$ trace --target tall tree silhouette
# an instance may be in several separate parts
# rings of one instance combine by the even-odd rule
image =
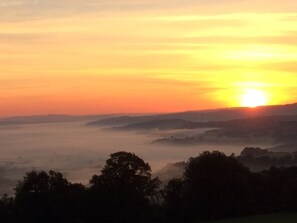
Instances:
[[[13,198],[8,196],[9,195],[3,195],[3,196],[0,200],[0,222],[7,223],[15,223],[16,221],[15,205],[14,200]]]
[[[140,158],[133,153],[123,152],[116,152],[118,153],[111,154],[104,167],[101,175],[95,175],[90,182],[91,184],[91,195],[92,207],[94,208],[91,213],[92,218],[91,221],[95,222],[99,219],[104,219],[104,222],[145,222],[148,217],[149,206],[157,192],[159,181],[157,178],[151,179],[151,169],[148,163],[146,163]]]
[[[43,172],[31,171],[25,175],[24,180],[20,182],[15,189],[15,198],[17,213],[20,222],[25,223],[46,222],[44,223],[63,222],[74,222],[82,216],[76,215],[84,208],[75,206],[77,198],[85,189],[83,186],[73,185],[66,180],[61,173],[50,171],[49,173]]]
[[[164,189],[162,192],[164,200],[163,205],[163,207],[165,211],[165,216],[166,222],[176,223],[185,222],[185,216],[183,216],[183,211],[184,203],[187,202],[183,200],[183,194],[184,181],[181,179],[173,179],[169,181],[167,185],[165,185]]]
[[[189,217],[189,221],[194,222],[200,219],[213,219],[241,215],[249,212],[249,208],[251,204],[252,193],[251,192],[249,183],[250,173],[248,169],[242,165],[238,163],[236,159],[232,156],[226,156],[225,154],[218,152],[204,152],[198,157],[190,159],[184,173],[184,192],[183,199],[185,200],[184,215]]]

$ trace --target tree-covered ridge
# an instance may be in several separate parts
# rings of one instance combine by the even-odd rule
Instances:
[[[89,186],[74,184],[65,179],[61,173],[53,171],[46,172],[42,171],[32,171],[26,174],[23,179],[16,185],[14,197],[3,196],[0,202],[0,223],[37,223],[41,222],[50,223],[54,222],[89,223],[102,222],[106,223],[135,222],[168,223],[191,223],[232,217],[281,212],[297,212],[297,167],[281,168],[274,167],[261,172],[252,172],[241,164],[234,156],[228,156],[220,152],[205,152],[196,157],[192,158],[186,163],[183,176],[179,179],[173,179],[163,186],[158,178],[152,178],[150,165],[134,154],[122,151],[110,155],[101,173],[93,176]]]

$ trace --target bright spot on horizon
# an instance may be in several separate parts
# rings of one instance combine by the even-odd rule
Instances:
[[[253,89],[248,89],[242,97],[241,101],[241,105],[244,107],[248,107],[255,108],[255,107],[267,105],[268,101],[266,93],[264,91]]]

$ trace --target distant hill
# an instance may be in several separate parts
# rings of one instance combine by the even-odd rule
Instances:
[[[144,130],[142,131],[148,130],[152,130],[156,129],[161,130],[165,130],[186,129],[191,129],[207,127],[208,127],[212,125],[218,126],[214,123],[210,122],[201,123],[203,122],[196,122],[188,121],[180,119],[162,119],[158,120],[154,120],[143,122],[133,124],[123,125],[125,126],[112,127],[109,129],[114,130],[120,131],[139,130]]]
[[[274,145],[271,149],[277,151],[281,148],[285,148],[285,151],[291,151],[296,149],[297,141],[297,104],[290,104],[288,105],[266,106],[255,108],[238,108],[196,111],[192,111],[179,113],[139,116],[125,116],[105,118],[87,124],[93,126],[107,127],[112,130],[130,131],[171,130],[191,130],[202,128],[206,128],[203,133],[194,133],[193,130],[190,134],[161,136],[164,137],[157,139],[152,143],[175,145],[217,144],[223,144],[227,145],[236,144],[240,145],[245,144]]]
[[[24,116],[4,118],[0,118],[0,125],[26,124],[60,122],[87,121],[89,126],[105,126],[114,127],[116,126],[135,125],[132,129],[145,123],[146,127],[151,124],[151,128],[155,128],[154,125],[159,122],[158,126],[162,125],[166,127],[172,125],[169,120],[176,120],[175,124],[176,126],[187,125],[187,128],[195,128],[202,123],[206,122],[223,121],[265,116],[288,116],[297,115],[297,103],[294,104],[270,106],[266,106],[254,108],[232,108],[218,109],[195,111],[188,111],[184,112],[163,114],[147,115],[88,115],[82,116],[60,115],[48,115]],[[196,122],[202,122],[199,124]]]
[[[293,116],[277,116],[257,117],[245,119],[240,119],[228,121],[211,122],[201,123],[192,123],[192,127],[196,126],[197,128],[203,125],[212,129],[198,135],[190,137],[178,137],[172,136],[158,139],[153,142],[158,143],[176,145],[184,145],[207,144],[233,144],[240,143],[238,144],[247,143],[267,143],[276,145],[280,148],[287,148],[296,149],[297,141],[297,115]]]
[[[110,116],[104,115],[100,115],[80,116],[60,115],[40,115],[36,116],[24,116],[14,117],[4,118],[0,118],[0,125],[12,125],[29,124],[48,123],[66,122],[70,122],[83,121],[89,122],[93,120],[97,120],[101,118],[105,118]]]
[[[254,108],[236,108],[216,109],[212,110],[190,111],[182,112],[178,113],[162,114],[153,115],[137,116],[128,116],[112,117],[95,121],[88,124],[94,126],[120,126],[139,123],[143,122],[147,122],[161,120],[180,119],[185,121],[200,122],[219,121],[223,121],[248,118],[264,116],[272,116],[297,115],[297,103],[295,104],[282,105],[270,106],[266,106]]]
[[[297,121],[297,115],[286,115],[281,116],[279,115],[277,116],[264,116],[242,119],[238,119],[227,121],[218,121],[198,122],[188,121],[180,119],[160,119],[143,122],[136,123],[113,127],[109,128],[112,130],[128,131],[129,130],[151,130],[155,129],[162,130],[191,129],[206,128],[225,128],[230,127],[237,128],[235,127],[246,129],[248,128],[252,130],[266,128],[269,126],[274,127],[277,123],[284,122],[290,122]]]

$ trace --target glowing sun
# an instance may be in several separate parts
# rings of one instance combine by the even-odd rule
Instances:
[[[268,100],[266,95],[265,92],[259,90],[251,89],[250,89],[245,92],[246,93],[242,96],[241,101],[241,105],[245,107],[249,107],[253,108],[255,107],[267,105]]]

